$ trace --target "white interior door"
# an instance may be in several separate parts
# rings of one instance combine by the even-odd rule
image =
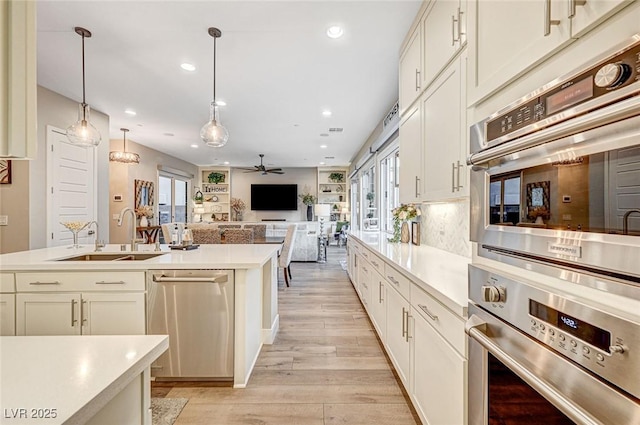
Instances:
[[[47,188],[48,192],[47,213],[47,247],[70,244],[74,243],[72,233],[59,223],[61,222],[74,221],[90,221],[95,219],[96,201],[96,190],[95,149],[87,148],[71,145],[66,138],[65,131],[48,125],[46,129],[47,153]],[[79,233],[79,244],[93,243],[94,228],[90,230],[85,229]]]

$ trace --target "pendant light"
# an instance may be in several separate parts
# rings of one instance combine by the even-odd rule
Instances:
[[[75,32],[82,37],[82,103],[79,104],[78,115],[78,121],[73,124],[66,129],[66,135],[71,144],[86,147],[95,147],[99,145],[101,141],[101,134],[90,122],[90,106],[86,103],[85,92],[85,55],[84,42],[85,38],[90,38],[92,35],[90,31],[81,27],[75,27]]]
[[[213,71],[213,100],[210,106],[210,119],[202,128],[200,132],[200,137],[208,146],[215,147],[222,147],[226,144],[229,137],[228,131],[224,126],[220,125],[219,119],[218,106],[216,102],[216,42],[217,38],[221,37],[221,31],[217,28],[211,26],[208,30],[209,35],[214,38]]]
[[[109,157],[110,162],[119,162],[127,164],[139,164],[140,160],[140,157],[137,153],[127,152],[126,147],[126,134],[130,129],[122,128],[119,130],[123,131],[123,151],[114,151],[110,152]]]

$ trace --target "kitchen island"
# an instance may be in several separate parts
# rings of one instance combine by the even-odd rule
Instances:
[[[120,245],[108,245],[99,252],[94,252],[93,245],[78,248],[56,247],[0,255],[2,292],[3,302],[0,306],[2,317],[15,318],[13,327],[15,335],[108,334],[144,334],[146,329],[146,292],[153,270],[233,270],[235,299],[234,308],[234,388],[245,387],[263,343],[271,344],[278,330],[277,283],[277,259],[278,245],[203,245],[191,251],[172,250],[163,245],[160,252],[153,252],[153,246],[142,246],[140,251],[120,251]],[[57,298],[50,303],[52,315],[39,317],[46,307],[47,300]],[[67,260],[89,255],[88,260]],[[118,313],[110,314],[109,308],[119,308]]]
[[[32,424],[36,423],[59,424],[136,424],[145,425],[151,423],[149,365],[168,348],[168,336],[50,336],[0,337],[0,358],[2,366],[0,370],[0,424]]]

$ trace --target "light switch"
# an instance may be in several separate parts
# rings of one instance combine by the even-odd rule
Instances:
[[[8,224],[8,215],[0,215],[0,226],[7,226]]]

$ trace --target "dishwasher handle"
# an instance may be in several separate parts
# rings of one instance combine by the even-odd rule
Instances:
[[[224,275],[201,277],[169,277],[162,275],[153,275],[153,282],[173,282],[196,283],[223,283],[228,282],[228,274],[222,274]]]

